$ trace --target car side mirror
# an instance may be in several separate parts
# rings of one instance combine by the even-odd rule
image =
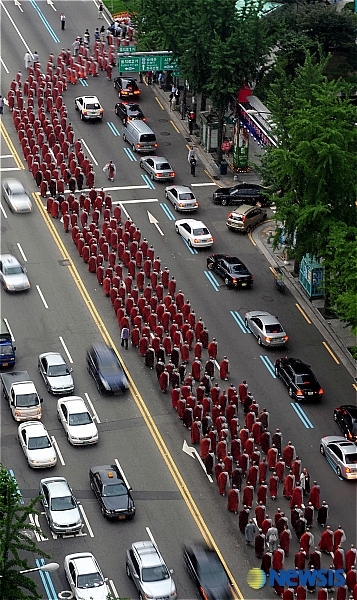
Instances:
[[[40,398],[40,403],[43,403],[43,398]]]
[[[71,374],[73,372],[73,368],[71,368],[69,370]]]
[[[174,569],[171,569],[169,570],[170,574],[174,574]]]
[[[104,577],[104,582],[108,582],[109,580],[110,579],[106,577],[105,579]]]
[[[12,398],[11,403],[11,405],[14,406],[14,401]]]
[[[16,351],[16,346],[13,346],[13,350]]]
[[[139,579],[139,578],[138,574],[134,572],[133,574],[134,578]]]
[[[23,268],[23,272],[26,274],[27,273],[27,269],[25,268]]]

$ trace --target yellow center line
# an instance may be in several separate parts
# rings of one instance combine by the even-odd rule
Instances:
[[[155,99],[159,105],[162,110],[166,110],[165,109],[161,102],[157,96],[155,96]]]
[[[92,300],[84,284],[55,227],[49,214],[45,208],[38,193],[34,193],[33,198],[62,256],[68,263],[68,267],[72,277],[93,319],[105,342],[112,347],[124,366],[129,383],[129,388],[135,402],[156,444],[158,449],[182,496],[190,512],[206,543],[210,546],[215,549],[223,564],[234,587],[234,592],[239,596],[240,600],[244,600],[243,596],[228,567],[191,494],[150,413],[126,366],[124,361],[115,345]]]
[[[171,120],[170,121],[170,122],[173,127],[177,133],[180,133],[180,131],[177,127],[175,123]]]
[[[337,364],[340,364],[339,360],[337,358],[328,345],[325,341],[322,343],[326,349],[332,357]]]
[[[357,392],[357,384],[353,383],[352,385]]]
[[[0,121],[0,130],[3,137],[14,159],[17,166],[20,170],[25,170],[25,167],[11,140],[9,135],[1,119]]]
[[[253,239],[252,235],[252,231],[249,231],[248,233],[248,237],[253,245],[256,246],[256,244],[254,240]]]
[[[295,304],[297,308],[306,320],[309,323],[307,324],[311,324],[311,321],[301,307],[301,306],[297,303]]]

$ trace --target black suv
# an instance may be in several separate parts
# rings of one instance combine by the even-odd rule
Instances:
[[[269,204],[268,198],[264,194],[264,187],[258,184],[253,184],[244,182],[231,187],[226,187],[218,188],[213,194],[213,202],[223,206],[230,205],[240,205],[245,204],[250,205],[254,205],[258,204],[262,206],[268,206]]]
[[[140,90],[137,85],[136,80],[137,79],[131,78],[116,77],[118,78],[114,78],[114,84],[113,82],[114,87],[119,93],[119,98],[126,98],[133,97],[137,99],[140,97]]]
[[[141,120],[145,122],[146,118],[143,113],[138,104],[134,103],[126,102],[120,102],[115,104],[115,111],[116,115],[122,119],[123,123],[125,123],[130,120]]]
[[[324,392],[317,380],[309,365],[306,364],[299,359],[287,357],[279,358],[275,363],[275,375],[281,379],[288,389],[289,396],[297,401],[316,400],[316,399],[321,400]]]
[[[197,544],[185,545],[183,549],[184,561],[187,570],[198,590],[200,597],[205,600],[229,600],[234,598],[230,581],[226,572],[216,552],[201,544]]]
[[[228,287],[239,288],[245,287],[250,288],[253,283],[253,276],[239,258],[232,256],[221,254],[213,254],[207,258],[207,268],[216,272],[219,276],[223,278],[225,283]]]
[[[113,349],[102,343],[98,343],[91,346],[87,353],[87,369],[94,379],[96,383],[98,391],[103,394],[107,393],[116,395],[125,393],[129,386],[126,376],[119,360]]]

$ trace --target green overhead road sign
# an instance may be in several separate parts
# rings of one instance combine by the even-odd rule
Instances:
[[[179,76],[180,73],[177,59],[173,59],[171,56],[165,55],[146,55],[142,56],[118,56],[118,72],[145,72],[149,70],[155,71],[168,70],[175,70],[175,76]]]
[[[131,53],[136,52],[136,46],[119,46],[118,49],[118,53]]]

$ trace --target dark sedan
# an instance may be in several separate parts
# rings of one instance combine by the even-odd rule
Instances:
[[[122,470],[116,465],[104,465],[91,468],[89,474],[90,482],[90,486],[98,501],[101,508],[102,515],[107,518],[120,520],[131,519],[135,516],[135,505],[131,493],[131,489]]]
[[[118,92],[120,98],[127,98],[131,97],[139,99],[141,92],[136,82],[136,79],[129,77],[128,78],[122,77],[115,77],[113,83],[114,87]]]
[[[240,289],[245,287],[250,288],[253,283],[253,276],[241,260],[237,257],[220,254],[213,254],[207,258],[207,268],[217,273],[224,281],[227,287],[239,288]]]
[[[128,381],[118,358],[113,349],[103,343],[99,343],[94,345],[87,351],[87,369],[94,379],[96,383],[98,391],[101,393],[124,394],[128,388]]]
[[[197,588],[201,598],[205,600],[229,600],[234,598],[230,582],[226,572],[216,552],[201,544],[185,545],[183,550],[184,554],[184,562],[189,574],[193,580]]]
[[[130,120],[141,120],[145,122],[146,118],[138,104],[134,103],[126,102],[120,102],[115,104],[115,111],[116,115],[120,117],[124,123]]]
[[[244,182],[231,187],[223,188],[218,188],[213,194],[213,202],[223,206],[232,205],[240,205],[244,204],[253,205],[259,204],[266,207],[269,204],[268,199],[264,194],[264,187],[258,184],[253,184]]]
[[[319,400],[322,398],[324,391],[321,387],[309,365],[306,364],[299,359],[287,357],[279,358],[275,363],[275,375],[281,379],[288,389],[289,396],[297,401],[315,400]]]
[[[343,405],[338,408],[334,408],[334,419],[339,426],[345,438],[351,441],[357,442],[357,407],[353,405]]]

